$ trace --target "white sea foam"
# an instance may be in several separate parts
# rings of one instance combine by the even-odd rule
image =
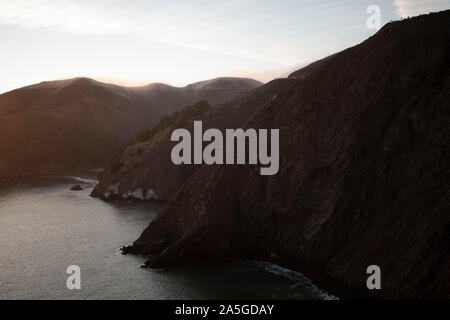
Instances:
[[[40,176],[43,178],[63,178],[77,181],[82,183],[91,184],[98,183],[98,180],[86,178],[84,178],[76,176]]]
[[[156,194],[152,188],[147,191],[143,189],[139,188],[134,191],[129,191],[122,194],[121,197],[123,199],[133,200],[148,201],[153,200],[157,200],[158,198]],[[110,192],[115,190],[111,190],[108,187],[107,191]],[[106,198],[106,193],[105,196]]]
[[[284,277],[296,283],[291,286],[291,288],[299,287],[297,286],[305,287],[309,289],[314,293],[324,300],[339,300],[339,298],[330,294],[314,285],[311,280],[302,274],[302,273],[285,268],[279,266],[271,263],[261,261],[257,261],[256,264],[261,267],[268,272],[274,274]]]
[[[83,178],[75,176],[62,176],[65,178],[75,180],[84,183],[92,184],[94,183],[98,183],[98,180],[86,178]]]

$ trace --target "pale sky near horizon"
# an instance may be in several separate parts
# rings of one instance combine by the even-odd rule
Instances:
[[[281,77],[311,62],[359,43],[376,32],[365,27],[369,14],[365,11],[370,4],[380,6],[382,25],[391,20],[450,8],[450,0],[338,0],[333,1],[315,0],[189,0],[0,0],[0,93],[41,81],[79,77],[88,77],[103,81],[132,86],[160,82],[181,86],[194,82],[221,76],[236,76],[249,77],[265,82],[277,77]]]

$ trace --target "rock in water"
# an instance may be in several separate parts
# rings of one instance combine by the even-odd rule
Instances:
[[[75,185],[69,190],[75,191],[79,191],[84,190],[80,185]]]

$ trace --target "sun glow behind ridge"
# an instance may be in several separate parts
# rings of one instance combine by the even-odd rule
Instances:
[[[338,1],[288,0],[283,1],[267,0],[263,5],[257,0],[234,0],[226,2],[209,0],[178,1],[70,0],[24,0],[18,1],[0,0],[0,37],[2,45],[0,52],[0,68],[4,76],[0,82],[0,93],[35,82],[80,76],[112,80],[119,83],[132,85],[159,82],[181,85],[218,76],[243,76],[265,81],[285,75],[299,67],[362,41],[374,32],[365,28],[366,10],[371,1],[342,0]],[[379,4],[382,9],[383,23],[408,13],[425,11],[429,8],[450,7],[448,0],[411,1],[399,0],[393,1],[383,0]]]

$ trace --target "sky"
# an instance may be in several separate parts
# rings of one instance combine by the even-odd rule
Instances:
[[[450,8],[450,0],[275,0],[61,0],[0,0],[0,93],[41,81],[83,77],[88,77],[107,82],[130,86],[137,86],[159,81],[180,87],[189,83],[222,76],[235,76],[252,78],[265,82],[278,77],[283,77],[309,63],[359,43],[374,34],[377,30],[367,28],[366,21],[370,15],[366,10],[371,4],[380,7],[381,25],[401,18]]]

